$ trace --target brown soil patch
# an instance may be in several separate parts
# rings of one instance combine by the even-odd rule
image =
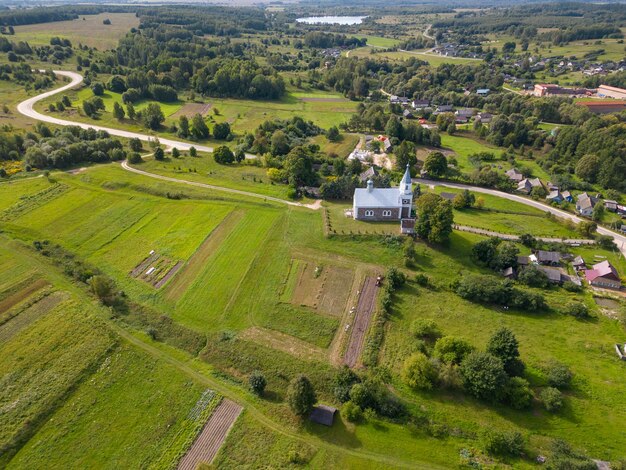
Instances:
[[[131,276],[135,278],[140,279],[150,284],[157,289],[163,286],[183,265],[183,261],[177,261],[153,252],[131,271]]]
[[[208,113],[212,106],[211,104],[207,103],[187,103],[181,107],[181,108],[171,115],[171,117],[177,118],[184,115],[190,118],[197,114],[204,116]]]
[[[67,295],[63,292],[54,292],[35,303],[4,324],[0,326],[0,344],[5,343],[20,332],[50,311],[67,298]]]
[[[217,454],[229,432],[242,410],[241,406],[227,399],[223,399],[219,406],[216,408],[199,435],[190,448],[178,464],[178,470],[195,470],[200,463],[211,463]]]
[[[178,276],[169,283],[166,289],[166,296],[168,300],[178,300],[205,267],[208,259],[219,247],[243,217],[245,212],[241,210],[237,210],[229,213],[222,221],[208,236],[192,256],[182,268],[182,270]]]
[[[310,307],[334,316],[341,316],[345,307],[350,291],[349,291],[354,274],[352,270],[335,266],[318,265],[312,262],[303,262],[301,266],[296,286],[291,300],[293,304]],[[316,269],[318,273],[316,278]]]
[[[307,360],[326,361],[328,356],[323,349],[284,333],[259,327],[252,327],[242,332],[238,335],[241,339],[253,341],[254,342]]]
[[[367,332],[369,327],[376,303],[376,297],[378,289],[376,285],[376,278],[371,276],[366,278],[361,291],[355,314],[354,324],[350,326],[352,330],[347,350],[344,359],[344,363],[350,367],[355,367],[359,361],[364,345]]]
[[[35,292],[49,285],[48,281],[44,279],[38,279],[33,282],[19,291],[15,293],[0,301],[0,314],[6,311],[25,299],[29,297]]]
[[[426,146],[420,146],[416,151],[416,155],[419,160],[424,161],[429,154],[433,152],[441,152],[445,157],[457,155],[453,150],[446,148],[438,148]]]

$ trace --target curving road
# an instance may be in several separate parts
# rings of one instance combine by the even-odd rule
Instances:
[[[488,194],[524,204],[541,210],[545,212],[549,212],[559,217],[571,220],[576,223],[587,220],[560,209],[541,202],[513,194],[491,189],[474,186],[466,185],[460,183],[446,182],[414,178],[413,182],[428,186],[440,186],[461,189],[467,189],[473,192]],[[607,235],[612,237],[622,254],[626,257],[626,236],[602,227],[598,227],[597,232],[603,235]]]
[[[59,71],[55,70],[54,73],[59,76],[70,78],[70,83],[59,88],[49,91],[28,99],[20,103],[17,107],[18,112],[28,117],[41,121],[64,126],[76,126],[86,129],[91,128],[108,132],[111,135],[127,138],[136,138],[148,142],[154,139],[157,136],[143,134],[85,123],[77,122],[61,119],[40,113],[34,109],[34,105],[38,102],[44,99],[72,88],[83,82],[83,76],[75,72],[67,71]],[[175,140],[158,137],[159,141],[168,148],[176,147],[180,150],[189,150],[193,145],[198,151],[207,152],[212,152],[214,148],[207,146],[199,145]]]

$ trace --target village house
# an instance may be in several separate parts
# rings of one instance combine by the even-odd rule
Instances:
[[[364,183],[378,175],[378,171],[374,166],[370,166],[367,170],[363,171],[359,176],[359,180],[363,183]]]
[[[612,212],[617,212],[618,204],[618,202],[613,200],[604,200],[604,205],[606,210]]]
[[[493,119],[493,114],[485,112],[481,112],[483,113],[479,113],[476,117],[475,120],[483,124],[490,124]]]
[[[538,263],[542,265],[557,266],[559,265],[562,257],[561,253],[557,252],[551,251],[538,250],[535,254],[536,259]]]
[[[429,100],[417,99],[412,101],[412,107],[416,110],[420,110],[422,109],[430,106],[430,104]]]
[[[455,121],[458,123],[464,123],[468,122],[470,118],[474,115],[474,110],[470,108],[460,108],[462,109],[458,109],[455,113]]]
[[[564,191],[561,193],[562,199],[568,202],[573,202],[573,196],[572,196],[570,191]]]
[[[576,211],[581,215],[588,217],[592,216],[594,206],[595,206],[598,200],[597,198],[590,196],[585,192],[578,196],[576,204]]]
[[[524,179],[524,177],[522,173],[515,168],[514,168],[507,170],[505,173],[508,178],[513,181],[517,183],[518,183]]]
[[[543,187],[543,185],[539,179],[540,178],[535,178],[531,179],[527,178],[519,182],[517,189],[517,191],[526,194],[530,194],[532,190],[536,187]]]
[[[589,283],[591,285],[595,287],[615,289],[621,289],[621,281],[617,271],[608,260],[606,260],[599,263],[595,264],[592,269],[585,271],[585,277]]]
[[[476,92],[477,95],[485,97],[489,95],[490,91],[491,90],[487,88],[483,88],[481,89],[477,89]]]
[[[560,203],[563,201],[563,197],[559,190],[557,189],[550,191],[550,192],[546,198],[547,201],[550,202]]]
[[[398,188],[375,188],[371,179],[367,181],[367,188],[356,188],[353,197],[353,218],[358,220],[375,221],[386,221],[406,219],[411,218],[413,200],[412,183],[409,168],[408,164],[406,170]]]

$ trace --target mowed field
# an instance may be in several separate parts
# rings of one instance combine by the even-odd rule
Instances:
[[[139,20],[134,13],[103,13],[95,15],[81,15],[78,19],[66,21],[19,26],[15,27],[14,41],[26,41],[32,46],[49,45],[51,37],[59,37],[70,40],[74,46],[81,44],[101,50],[113,49],[117,46],[118,40],[123,37],[130,29],[139,26]],[[111,25],[103,25],[104,19],[110,19]]]

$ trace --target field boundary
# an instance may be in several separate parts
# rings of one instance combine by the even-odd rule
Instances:
[[[241,332],[238,336],[242,339],[254,342],[263,346],[278,350],[303,359],[309,360],[326,361],[328,358],[327,352],[322,348],[314,345],[308,342],[293,336],[279,331],[256,326],[254,326]]]
[[[0,302],[0,314],[3,314],[38,291],[50,285],[50,283],[45,279],[38,279],[35,280],[25,287],[13,293],[1,301]]]
[[[205,462],[210,464],[217,454],[230,431],[243,409],[241,406],[228,399],[224,398],[214,411],[209,419],[196,439],[180,461],[177,467],[178,470],[195,470],[199,464]]]
[[[36,321],[47,314],[68,298],[64,292],[57,291],[41,298],[23,310],[6,322],[0,326],[0,344],[8,341]]]

